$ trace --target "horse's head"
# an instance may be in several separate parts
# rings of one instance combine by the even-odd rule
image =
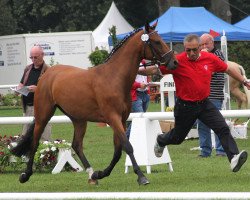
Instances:
[[[163,40],[160,36],[155,30],[158,21],[151,26],[150,27],[149,23],[146,23],[145,27],[144,32],[141,37],[141,39],[144,43],[144,58],[151,60],[155,63],[158,64],[167,66],[168,69],[176,69],[178,62],[175,57],[174,53]]]

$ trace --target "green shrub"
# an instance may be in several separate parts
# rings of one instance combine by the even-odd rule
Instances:
[[[21,98],[20,96],[16,96],[15,94],[8,93],[10,94],[3,95],[1,98],[1,105],[6,106],[21,106]]]
[[[95,66],[103,63],[108,56],[108,54],[109,56],[108,51],[104,50],[99,50],[97,47],[96,50],[91,53],[88,58],[89,58],[90,61],[93,66]]]

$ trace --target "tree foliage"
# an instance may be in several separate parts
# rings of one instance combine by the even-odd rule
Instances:
[[[56,0],[52,1],[48,0],[42,0],[38,1],[34,0],[9,0],[11,7],[12,13],[17,22],[18,29],[17,27],[16,33],[25,33],[29,32],[34,33],[38,32],[79,31],[94,30],[104,18],[111,6],[112,0],[63,0]],[[140,27],[147,21],[151,21],[158,16],[157,1],[153,1],[149,0],[141,1],[128,0],[122,1],[117,0],[116,5],[121,13],[130,24],[135,27]],[[8,0],[0,0],[4,2]]]
[[[48,0],[0,0],[0,24],[2,28],[0,30],[0,35],[5,35],[32,32],[30,33],[45,32],[81,31],[94,30],[99,25],[107,13],[113,0],[56,0],[52,1]],[[167,4],[164,4],[164,0],[122,0],[114,0],[115,3],[118,9],[127,21],[135,28],[143,26],[146,22],[150,22],[159,17],[159,6],[167,5],[168,6],[179,5],[185,7],[203,6],[209,11],[211,7],[211,0],[205,0],[201,1],[193,0],[165,0]],[[238,62],[244,66],[249,66],[249,42],[235,42],[229,45],[229,59]],[[230,8],[232,14],[232,18],[231,20],[233,24],[248,16],[250,12],[250,5],[249,0],[226,0],[232,5]],[[250,69],[246,71],[250,76]]]
[[[250,12],[250,4],[249,0],[229,0],[229,3],[232,5],[230,11],[231,9],[232,14],[232,18],[231,23],[233,24],[243,19],[248,16],[249,16]]]
[[[250,42],[229,42],[228,45],[228,59],[235,62],[240,63],[238,64],[242,65],[246,72],[246,75],[249,79],[250,75],[250,67],[249,69],[250,63],[250,50],[249,52],[250,46]]]
[[[22,33],[31,32],[33,33],[41,31],[46,32],[50,31],[54,32],[71,31],[93,30],[103,18],[102,13],[107,10],[110,5],[105,5],[108,3],[103,0],[98,0],[96,4],[89,0],[81,1],[83,0],[56,0],[52,1],[48,0],[42,0],[38,1],[34,0],[13,0],[13,13],[16,18],[18,22],[18,33]]]
[[[11,10],[11,6],[9,5],[7,0],[0,0],[0,27],[1,27],[0,31],[0,35],[10,35],[15,33],[17,28],[17,24],[15,19],[12,14]]]
[[[98,26],[105,16],[113,0],[57,0],[52,1],[48,0],[1,0],[0,3],[1,7],[0,18],[1,23],[5,22],[2,27],[5,29],[0,31],[7,34],[22,33],[32,32],[30,33],[44,32],[80,31],[93,30]],[[164,0],[143,0],[145,1],[137,0],[114,0],[115,3],[121,13],[128,22],[135,28],[143,26],[146,22],[150,22],[158,17],[159,17],[159,6],[164,5]],[[246,13],[250,13],[250,7],[249,0],[229,0],[229,3],[238,7],[238,10],[231,6],[232,18],[232,22],[234,23],[247,16]],[[209,10],[211,6],[211,0],[205,0],[201,1],[193,0],[170,0],[172,1],[165,0],[167,6],[175,6],[179,4],[183,7],[202,6]],[[239,11],[239,9],[243,10],[243,13]]]

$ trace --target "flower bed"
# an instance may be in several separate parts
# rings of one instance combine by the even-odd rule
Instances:
[[[41,142],[35,155],[34,162],[34,164],[35,168],[41,171],[46,170],[50,170],[50,171],[54,168],[57,163],[57,159],[59,151],[59,149],[71,149],[71,143],[69,143],[64,140],[56,140],[52,142],[45,141]],[[15,144],[18,140],[19,136],[14,136],[14,137],[4,135],[6,136],[0,136],[0,172],[3,172],[8,169],[16,169],[16,167],[24,163],[25,162],[27,162],[27,158],[24,156],[20,158],[18,157],[13,156],[10,151],[10,145],[15,145]],[[75,170],[70,167],[70,165],[66,165],[65,168],[67,170]]]

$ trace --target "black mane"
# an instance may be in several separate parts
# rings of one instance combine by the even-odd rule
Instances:
[[[107,62],[118,49],[131,37],[138,32],[142,30],[142,28],[139,28],[133,31],[128,35],[123,38],[112,50],[104,62],[104,63]]]

